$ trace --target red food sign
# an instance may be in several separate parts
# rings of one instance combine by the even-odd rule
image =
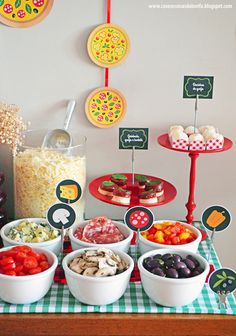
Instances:
[[[144,231],[151,227],[154,221],[154,216],[152,212],[152,211],[145,207],[140,206],[136,206],[129,209],[126,213],[124,217],[124,221],[128,227],[134,231]]]

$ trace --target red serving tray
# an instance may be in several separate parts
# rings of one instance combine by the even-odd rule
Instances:
[[[138,197],[139,191],[138,183],[136,181],[134,185],[132,183],[132,174],[130,173],[121,173],[128,177],[127,189],[132,191],[130,205],[126,205],[116,202],[112,201],[112,197],[103,195],[98,192],[98,189],[102,181],[106,180],[110,180],[110,178],[112,174],[105,175],[97,178],[90,182],[89,186],[89,190],[92,196],[103,202],[118,206],[131,207],[140,205]],[[172,201],[176,196],[177,192],[175,187],[170,183],[160,178],[144,174],[134,174],[137,175],[144,175],[153,180],[159,180],[164,182],[164,195],[160,197],[158,197],[158,202],[154,204],[149,205],[145,205],[145,207],[153,207],[163,205],[168,203]]]
[[[219,152],[223,152],[228,150],[233,146],[233,142],[229,139],[225,137],[224,138],[224,143],[223,148],[214,150],[188,150],[178,149],[172,148],[171,144],[170,143],[168,134],[166,133],[167,134],[160,135],[157,140],[158,142],[161,146],[171,150],[188,153],[203,154],[215,153]]]

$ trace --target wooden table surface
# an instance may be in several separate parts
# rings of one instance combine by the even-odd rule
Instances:
[[[228,315],[167,314],[100,314],[89,313],[85,314],[0,314],[0,336],[14,335],[21,336],[47,335],[54,336],[54,335],[61,336],[84,335],[88,336],[107,335],[113,336],[127,335],[134,336],[138,335],[147,336],[207,336],[236,336],[236,316]]]

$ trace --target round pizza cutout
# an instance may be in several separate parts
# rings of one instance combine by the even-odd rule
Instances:
[[[112,24],[104,24],[99,26],[90,34],[87,45],[89,55],[93,62],[102,67],[112,67],[117,65],[124,61],[128,54],[130,47],[130,43],[129,38],[126,32],[120,27],[116,25]]]
[[[51,9],[54,0],[0,0],[0,22],[1,22],[9,26],[16,27],[16,28],[27,27],[32,26],[38,23],[45,18]]]
[[[85,110],[87,117],[92,124],[98,127],[102,128],[106,128],[114,126],[122,120],[126,112],[126,101],[124,96],[118,90],[108,87],[102,87],[104,88],[99,88],[91,92],[86,101]]]

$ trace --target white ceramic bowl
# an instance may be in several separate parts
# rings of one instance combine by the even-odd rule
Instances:
[[[60,235],[56,238],[52,240],[47,241],[38,243],[30,243],[18,242],[13,240],[8,237],[7,236],[7,235],[12,227],[18,226],[23,221],[39,223],[47,223],[47,220],[44,218],[24,218],[22,219],[18,219],[11,222],[3,226],[0,232],[4,247],[10,246],[21,245],[27,245],[32,247],[33,248],[39,248],[37,247],[45,248],[51,251],[57,255],[60,253],[61,247],[61,235]]]
[[[34,252],[43,253],[47,256],[48,261],[51,266],[50,268],[40,273],[34,275],[20,276],[11,276],[0,274],[0,298],[4,301],[14,304],[27,304],[35,302],[39,300],[44,297],[50,288],[52,284],[56,268],[58,264],[58,260],[55,254],[47,249],[39,248],[33,248]],[[0,249],[0,252],[9,250],[13,246]]]
[[[201,242],[202,236],[201,232],[197,228],[192,225],[182,222],[177,221],[184,226],[190,230],[195,234],[196,238],[195,240],[191,242],[186,244],[174,245],[169,245],[152,242],[146,239],[139,232],[139,245],[140,253],[143,254],[149,251],[155,250],[160,248],[161,249],[165,248],[178,250],[178,249],[196,253],[198,249],[199,243]],[[165,222],[173,222],[175,223],[176,221],[170,220],[161,220],[159,221],[155,221],[154,224],[161,224]]]
[[[129,263],[129,268],[122,273],[116,275],[105,277],[96,277],[84,276],[74,272],[67,266],[71,261],[80,254],[88,250],[94,250],[94,248],[87,248],[74,251],[67,255],[63,260],[62,264],[65,274],[68,286],[70,291],[75,298],[81,302],[90,305],[103,305],[110,304],[118,300],[124,293],[128,285],[130,279],[131,273],[134,267],[134,263],[131,257],[127,254],[121,251],[115,250],[111,250],[116,253],[124,260]]]
[[[98,244],[85,242],[79,239],[74,236],[74,233],[78,227],[83,227],[90,221],[88,220],[72,226],[69,230],[69,237],[71,241],[72,249],[73,250],[77,250],[83,248],[89,247],[98,248],[102,246],[103,246],[109,249],[113,249],[125,252],[126,253],[128,252],[131,240],[132,240],[133,235],[133,231],[130,229],[124,224],[119,222],[113,221],[112,222],[123,234],[126,238],[122,241],[110,244]]]
[[[173,307],[186,305],[192,303],[200,294],[203,287],[210,268],[208,262],[204,258],[197,254],[187,251],[176,249],[159,249],[157,250],[150,251],[141,256],[138,261],[138,266],[140,273],[142,285],[146,293],[154,302],[163,306]],[[157,254],[162,255],[166,253],[175,253],[185,257],[190,254],[197,259],[200,265],[204,269],[203,273],[191,278],[175,279],[163,277],[154,274],[146,270],[143,266],[143,260],[148,257]]]

